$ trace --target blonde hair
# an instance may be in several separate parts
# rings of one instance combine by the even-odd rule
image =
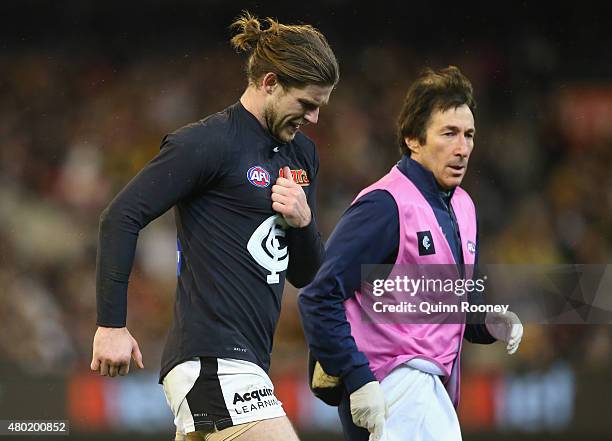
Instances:
[[[339,80],[339,68],[336,58],[325,37],[316,29],[309,25],[284,25],[271,18],[266,18],[267,27],[263,29],[258,18],[246,11],[233,22],[230,28],[238,32],[231,40],[232,46],[238,51],[250,53],[246,67],[247,77],[250,83],[255,83],[264,75],[269,72],[275,73],[280,84],[286,87],[296,87],[300,88],[310,84],[325,86],[335,86]]]

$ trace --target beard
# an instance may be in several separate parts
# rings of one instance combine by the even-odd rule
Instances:
[[[286,117],[285,118],[280,116],[273,104],[268,104],[270,105],[264,107],[264,118],[267,127],[272,136],[278,140],[284,143],[291,141],[295,135],[289,135],[288,133],[284,133],[284,129],[286,125],[285,121]]]

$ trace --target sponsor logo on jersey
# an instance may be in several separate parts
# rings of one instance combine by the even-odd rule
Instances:
[[[308,186],[310,183],[309,179],[305,170],[301,169],[291,169],[291,173],[293,181],[298,184],[302,186]],[[279,169],[279,176],[281,177],[285,177],[283,171],[283,169]]]
[[[257,187],[268,187],[270,184],[270,175],[263,167],[259,166],[254,166],[249,168],[247,172],[247,178],[251,184]]]

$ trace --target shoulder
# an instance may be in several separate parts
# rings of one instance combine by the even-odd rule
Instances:
[[[221,164],[226,156],[228,149],[232,144],[231,139],[232,127],[230,107],[224,110],[208,116],[198,121],[186,125],[166,135],[163,139],[161,149],[168,148],[175,150],[175,154],[190,161],[194,161],[200,164],[204,162],[208,164]]]
[[[468,193],[460,187],[456,187],[453,197],[454,203],[458,206],[461,211],[462,209],[465,213],[469,213],[476,218],[477,216],[477,212],[476,207],[472,199]]]
[[[298,151],[304,155],[308,161],[314,168],[318,168],[318,161],[319,161],[315,143],[310,138],[300,131],[296,135],[293,141]]]
[[[393,166],[389,172],[362,190],[360,192],[354,200],[355,201],[370,193],[382,191],[389,198],[403,202],[413,199],[409,197],[405,198],[402,197],[402,191],[406,191],[407,186],[409,191],[412,184],[412,182],[403,175],[397,168],[397,166]]]
[[[458,186],[456,188],[454,192],[454,197],[459,199],[461,202],[466,203],[472,207],[476,208],[472,199],[468,193],[462,188]]]
[[[183,146],[193,148],[210,147],[226,140],[231,129],[231,113],[229,108],[208,116],[196,122],[191,123],[179,128],[166,136],[169,141],[179,147]]]
[[[375,207],[383,209],[388,208],[397,208],[397,203],[396,205],[395,199],[389,191],[383,188],[376,188],[361,195],[356,199],[353,205],[360,206],[366,205],[369,207]]]
[[[341,234],[347,234],[352,238],[348,241],[354,246],[359,247],[365,244],[371,244],[374,237],[377,242],[376,247],[380,250],[387,250],[382,254],[386,254],[397,242],[395,235],[399,228],[399,214],[395,200],[386,190],[377,189],[363,195],[347,208],[334,230],[334,235]],[[384,239],[388,237],[392,237],[389,243]]]

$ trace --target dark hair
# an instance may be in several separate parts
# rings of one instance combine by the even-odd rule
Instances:
[[[246,69],[249,82],[254,83],[267,73],[272,72],[276,74],[279,82],[283,87],[296,87],[300,88],[310,84],[325,86],[335,86],[339,80],[339,67],[335,56],[324,36],[316,29],[309,25],[284,25],[271,18],[265,20],[268,25],[266,29],[262,29],[259,19],[246,11],[231,24],[231,29],[240,31],[231,39],[231,43],[237,51],[250,52]]]
[[[426,144],[426,134],[431,115],[438,110],[445,111],[451,108],[456,108],[465,104],[474,112],[476,108],[476,102],[473,96],[473,89],[471,83],[456,66],[451,66],[437,71],[426,68],[410,87],[404,101],[403,107],[398,118],[397,127],[397,141],[401,152],[410,155],[411,151],[405,143],[405,138],[415,138],[422,144]]]

